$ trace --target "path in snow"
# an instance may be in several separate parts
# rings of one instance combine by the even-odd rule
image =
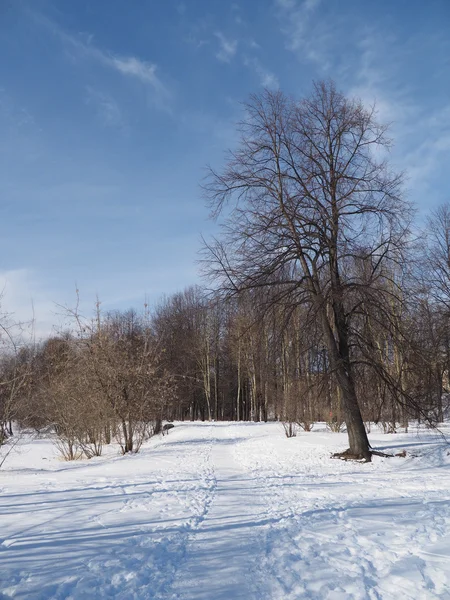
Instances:
[[[213,427],[210,434],[215,436],[209,443],[209,459],[213,484],[211,488],[211,494],[203,515],[192,531],[173,591],[176,598],[188,600],[194,598],[199,600],[260,599],[265,595],[264,575],[260,567],[260,556],[265,548],[266,525],[269,521],[267,511],[266,499],[262,493],[258,481],[234,459],[232,448],[242,440],[239,429]]]
[[[217,600],[290,600],[297,599],[338,600],[420,600],[450,598],[450,456],[439,438],[426,434],[375,435],[375,444],[413,451],[417,458],[375,459],[371,465],[329,460],[330,452],[345,447],[345,436],[318,431],[287,440],[278,424],[195,424],[178,425],[166,438],[154,438],[138,455],[126,457],[108,456],[83,462],[61,463],[48,440],[37,440],[24,445],[0,474],[0,600],[11,597],[34,600],[122,599]]]

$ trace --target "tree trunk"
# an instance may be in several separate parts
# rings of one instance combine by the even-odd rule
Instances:
[[[156,435],[162,432],[162,418],[158,417],[159,418],[155,419],[154,430],[154,435]]]
[[[127,423],[127,421],[123,419],[122,422],[122,430],[124,438],[123,449],[124,454],[128,453],[133,451],[133,441],[132,428],[129,419]]]
[[[241,396],[241,356],[240,339],[238,342],[238,346],[237,369],[237,386],[236,409],[236,421],[240,421],[241,410],[240,406]]]
[[[332,369],[335,373],[342,395],[342,401],[349,442],[349,448],[345,454],[352,458],[360,458],[370,462],[371,458],[370,445],[364,425],[358,401],[352,372],[349,352],[348,335],[342,308],[338,304],[334,307],[336,335],[334,334],[326,313],[326,309],[322,308],[322,323],[329,352]]]
[[[110,444],[111,442],[111,429],[109,421],[108,421],[104,429],[105,442],[106,444]]]
[[[351,372],[347,372],[341,359],[336,366],[336,372],[338,383],[342,393],[342,400],[345,419],[349,441],[349,449],[348,454],[357,458],[363,458],[369,462],[371,458],[370,446],[356,395],[353,378]]]

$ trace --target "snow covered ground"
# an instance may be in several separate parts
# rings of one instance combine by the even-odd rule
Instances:
[[[113,447],[101,458],[71,463],[60,462],[49,439],[29,440],[10,456],[0,473],[0,599],[160,599],[198,600],[351,599],[450,599],[450,448],[433,432],[387,435],[371,434],[372,444],[380,449],[409,452],[406,458],[384,459],[376,456],[370,465],[329,459],[331,452],[346,448],[346,435],[328,433],[322,428],[286,440],[280,424],[178,424],[166,437],[152,439],[138,455],[121,457]]]

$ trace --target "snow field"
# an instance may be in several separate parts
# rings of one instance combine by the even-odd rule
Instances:
[[[138,455],[120,457],[115,448],[109,448],[103,457],[68,464],[59,460],[50,439],[26,440],[0,471],[0,599],[63,600],[115,598],[119,599],[220,600],[364,599],[409,600],[450,598],[450,449],[439,435],[425,431],[394,435],[372,434],[371,444],[387,451],[408,451],[407,458],[374,458],[370,465],[329,459],[330,453],[346,448],[346,434],[328,434],[322,427],[287,440],[280,424],[224,423],[178,423],[168,436],[152,439]]]

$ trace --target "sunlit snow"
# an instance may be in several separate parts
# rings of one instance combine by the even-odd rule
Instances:
[[[70,463],[60,461],[50,439],[25,440],[8,459],[0,473],[0,598],[34,599],[177,599],[181,600],[402,599],[450,599],[450,449],[438,434],[425,430],[389,435],[371,433],[371,444],[386,451],[407,452],[406,458],[374,458],[370,465],[329,459],[331,452],[346,448],[346,435],[327,432],[324,426],[315,425],[315,430],[287,440],[280,424],[178,423],[168,436],[153,438],[137,455],[121,457],[111,446],[101,458]]]

